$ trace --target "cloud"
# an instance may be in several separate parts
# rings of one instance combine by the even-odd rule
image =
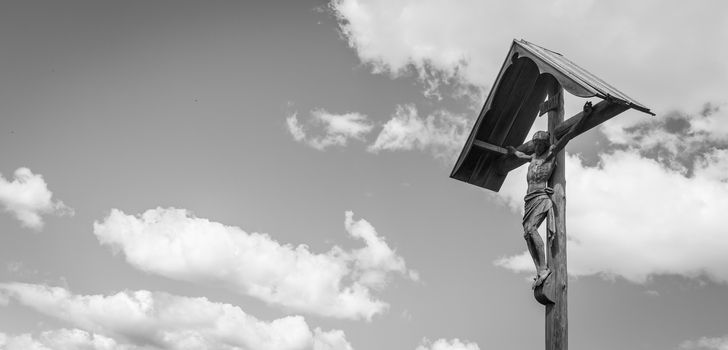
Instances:
[[[291,134],[296,141],[303,142],[306,138],[305,132],[299,122],[296,113],[294,113],[287,118],[286,121],[288,129]]]
[[[52,200],[52,193],[48,188],[46,183],[41,174],[33,174],[31,170],[27,168],[22,167],[15,170],[13,182],[6,180],[0,173],[0,202],[3,206],[5,211],[11,213],[20,221],[23,226],[38,230],[42,229],[44,223],[41,215],[47,214],[64,215],[74,215],[73,210],[61,202]]]
[[[318,129],[319,136],[310,136],[299,121],[296,113],[289,116],[286,120],[288,130],[296,141],[304,143],[318,150],[324,150],[327,148],[335,146],[345,146],[350,139],[363,140],[366,135],[372,130],[373,126],[369,121],[367,116],[362,114],[353,112],[339,115],[329,113],[321,109],[311,111],[311,119],[307,124],[307,129]]]
[[[586,167],[577,156],[568,156],[566,161],[567,195],[567,224],[569,264],[570,273],[576,276],[600,274],[604,276],[620,276],[637,283],[645,283],[651,275],[674,274],[693,277],[705,275],[715,281],[728,284],[728,242],[725,238],[726,227],[724,217],[728,209],[728,174],[714,171],[716,164],[728,165],[728,152],[720,151],[710,154],[719,161],[696,162],[691,177],[656,160],[641,155],[635,150],[622,150],[602,155],[598,167]],[[499,195],[515,210],[522,213],[526,166],[510,174]],[[524,253],[499,260],[496,264],[518,271],[533,271],[533,265],[528,254]]]
[[[654,290],[647,290],[646,289],[645,294],[652,297],[659,297],[660,295],[658,291]]]
[[[413,104],[398,105],[391,118],[384,123],[373,141],[368,141],[367,137],[375,127],[369,122],[366,116],[358,113],[351,113],[343,115],[332,115],[320,110],[312,111],[312,121],[309,126],[317,126],[323,129],[323,136],[309,137],[298,119],[297,114],[293,114],[286,119],[288,129],[295,141],[304,143],[318,150],[324,150],[333,146],[345,146],[349,139],[356,139],[360,141],[371,142],[367,148],[369,152],[376,153],[387,151],[419,150],[430,153],[436,158],[443,160],[450,160],[456,157],[468,135],[472,122],[463,116],[444,110],[439,110],[421,117]]]
[[[672,169],[691,175],[695,167],[695,162],[707,162],[713,168],[704,170],[712,170],[717,176],[721,172],[725,173],[725,163],[721,169],[721,157],[718,153],[723,152],[728,148],[728,114],[723,106],[706,103],[699,111],[692,113],[687,113],[679,111],[672,111],[659,118],[653,118],[643,119],[630,125],[615,123],[606,123],[601,129],[609,141],[615,146],[622,146],[641,153],[645,156],[659,161]]]
[[[0,332],[0,348],[7,350],[76,350],[80,349],[95,350],[141,350],[144,348],[129,344],[119,344],[114,339],[100,335],[91,333],[78,329],[58,329],[42,332],[37,338],[28,333],[17,335],[7,335]]]
[[[701,337],[700,339],[687,341],[681,344],[681,349],[692,350],[704,349],[705,350],[728,350],[728,335],[721,337]]]
[[[76,295],[63,288],[21,283],[1,283],[0,290],[16,301],[39,312],[69,323],[83,331],[61,331],[42,338],[41,344],[62,340],[68,344],[74,342],[107,345],[106,349],[117,349],[117,342],[150,349],[239,349],[263,350],[306,349],[320,350],[329,349],[351,349],[342,332],[337,330],[328,332],[317,329],[312,331],[301,316],[289,316],[268,322],[261,321],[245,313],[238,307],[228,304],[212,302],[205,298],[192,298],[173,295],[161,292],[140,291],[126,291],[111,295]],[[21,336],[23,341],[28,341],[29,336]],[[102,334],[100,336],[88,332]]]
[[[433,343],[426,339],[423,339],[422,343],[415,350],[480,350],[479,346],[473,342],[463,342],[456,338],[449,340],[441,338],[437,340]]]
[[[326,332],[322,332],[318,327],[315,331],[315,336],[313,340],[313,350],[353,350],[353,348],[350,344],[346,339],[344,332],[340,330],[334,330]]]
[[[439,0],[334,0],[329,4],[338,21],[342,35],[364,64],[371,66],[373,72],[397,77],[411,73],[423,81],[432,80],[444,82],[451,81],[489,88],[502,64],[512,39],[523,38],[564,54],[586,68],[649,106],[657,107],[658,112],[701,105],[705,100],[725,102],[728,88],[728,46],[715,44],[727,41],[728,23],[722,16],[728,9],[728,3],[714,2],[708,12],[701,3],[670,1],[671,16],[655,16],[654,11],[667,5],[658,0],[643,1],[638,5],[626,0],[607,2],[571,0],[542,1],[535,3],[523,0],[505,2],[474,0],[454,2]],[[434,84],[423,85],[425,93]],[[589,40],[584,40],[583,33],[589,33]],[[710,47],[710,54],[705,54],[704,47]],[[594,30],[594,28],[611,28],[611,30]]]
[[[447,19],[453,15],[452,6],[442,6],[443,2],[436,3],[392,1],[332,1],[331,6],[340,23],[340,28],[349,44],[357,53],[361,61],[371,66],[374,73],[381,73],[396,77],[413,74],[423,83],[425,96],[441,98],[439,88],[444,85],[470,85],[472,72],[478,66],[471,59],[469,50],[460,39],[464,36],[453,31],[457,25]]]
[[[386,122],[375,140],[367,149],[371,152],[409,150],[415,149],[428,151],[438,158],[443,159],[451,159],[456,156],[466,139],[470,130],[470,123],[466,118],[446,111],[439,111],[425,117],[419,116],[416,109],[413,105],[400,105],[390,120]]]
[[[312,253],[306,245],[295,246],[280,243],[266,234],[246,232],[239,228],[195,217],[184,209],[149,209],[140,216],[128,215],[114,208],[103,221],[94,223],[94,232],[100,243],[124,254],[128,263],[141,270],[174,279],[200,283],[224,285],[237,292],[255,297],[271,304],[284,306],[290,309],[329,317],[371,320],[372,316],[385,311],[389,304],[375,298],[371,293],[384,287],[393,274],[406,275],[413,279],[417,277],[416,273],[406,268],[404,259],[388,246],[383,237],[379,236],[372,225],[363,219],[355,221],[351,212],[345,212],[345,228],[351,237],[362,240],[366,246],[348,252],[336,246],[325,254]]]

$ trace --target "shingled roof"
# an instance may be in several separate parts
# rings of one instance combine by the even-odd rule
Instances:
[[[505,156],[505,146],[517,146],[522,145],[537,116],[540,106],[545,100],[548,86],[556,80],[566,91],[576,96],[584,98],[598,97],[604,100],[597,105],[595,109],[605,112],[605,117],[610,118],[630,108],[654,115],[648,108],[574,63],[562,55],[524,40],[514,40],[482,110],[450,176],[453,178],[495,191],[499,190],[509,169],[504,171],[502,166]]]

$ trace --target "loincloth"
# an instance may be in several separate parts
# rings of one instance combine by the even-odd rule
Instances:
[[[526,227],[533,226],[536,230],[540,226],[544,219],[548,218],[547,223],[547,229],[552,233],[556,232],[555,227],[553,204],[550,196],[555,191],[547,186],[546,188],[534,191],[528,194],[524,197],[525,203],[524,209],[523,226]]]

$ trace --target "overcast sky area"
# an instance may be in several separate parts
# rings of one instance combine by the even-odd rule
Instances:
[[[544,342],[544,308],[534,300],[529,282],[535,271],[525,247],[521,225],[526,167],[512,171],[498,194],[448,177],[514,38],[524,39],[562,54],[650,108],[656,116],[630,110],[571,141],[566,150],[569,299],[569,340],[571,349],[728,350],[728,44],[728,1],[448,1],[442,0],[148,1],[6,0],[0,6],[0,349],[156,350],[161,349],[461,350],[540,349]],[[579,112],[585,100],[566,95],[566,118]],[[530,133],[546,128],[546,118],[539,118]]]

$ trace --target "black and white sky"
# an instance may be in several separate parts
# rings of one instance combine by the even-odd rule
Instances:
[[[567,146],[567,183],[570,346],[575,349],[728,350],[728,17],[727,1],[576,1],[392,0],[190,1],[5,0],[0,3],[0,303],[0,349],[314,349],[473,350],[542,348],[544,309],[533,300],[529,280],[534,272],[520,230],[526,169],[511,172],[501,192],[494,193],[450,179],[448,175],[513,40],[524,39],[563,54],[655,111],[655,117],[631,110],[580,136]],[[579,111],[583,101],[567,95],[567,117]],[[546,127],[542,117],[530,132]]]

